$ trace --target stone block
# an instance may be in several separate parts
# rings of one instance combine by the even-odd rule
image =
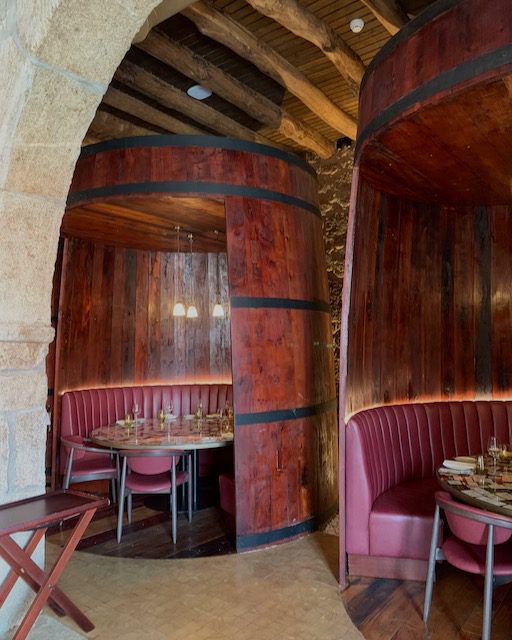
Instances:
[[[0,67],[2,71],[2,88],[0,95],[0,188],[3,184],[8,170],[10,153],[18,120],[32,82],[33,68],[28,58],[20,51],[11,37],[1,38],[2,33],[0,30]]]
[[[32,13],[30,3],[18,3],[18,31],[24,46],[38,59],[47,64],[54,65],[97,84],[108,85],[114,72],[130,46],[132,39],[154,6],[159,4],[159,0],[142,0],[138,2],[119,2],[100,0],[71,0],[63,1],[53,0],[51,15],[51,23],[46,28],[44,35],[32,25]]]
[[[3,258],[0,262],[0,299],[9,302],[0,306],[0,323],[17,322],[27,324],[49,324],[51,291],[61,218],[65,204],[43,199],[15,194],[3,193],[0,197],[0,254]]]
[[[0,412],[23,410],[30,408],[40,407],[44,407],[47,396],[47,380],[46,373],[41,370],[40,371],[24,372],[16,372],[12,373],[0,372]]]
[[[63,199],[67,197],[75,163],[80,151],[80,145],[101,99],[101,94],[94,90],[89,86],[44,68],[38,67],[35,72],[29,99],[25,102],[17,123],[15,137],[10,154],[9,169],[4,181],[4,188],[9,191],[30,194],[38,194],[49,198]]]
[[[20,489],[33,486],[44,486],[45,480],[45,447],[47,435],[47,428],[48,416],[44,410],[39,410],[19,412],[15,417],[15,451],[16,487]]]
[[[43,364],[48,350],[47,344],[15,342],[0,342],[0,369],[21,370],[33,369]]]

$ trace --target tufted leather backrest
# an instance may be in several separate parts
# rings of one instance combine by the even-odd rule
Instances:
[[[346,428],[346,513],[347,536],[353,538],[367,535],[369,516],[374,500],[384,492],[402,482],[418,478],[432,477],[444,459],[459,455],[477,454],[485,450],[489,436],[495,434],[501,442],[510,442],[512,430],[512,401],[453,401],[383,406],[364,410],[354,415],[348,422]]]
[[[232,384],[192,384],[188,385],[169,385],[118,387],[76,390],[64,393],[62,397],[61,414],[61,436],[73,435],[87,438],[94,428],[114,423],[117,419],[123,419],[127,413],[131,413],[136,399],[141,411],[140,417],[156,417],[161,408],[166,409],[172,402],[174,414],[179,416],[194,413],[202,402],[204,413],[212,413],[224,408],[227,401],[232,407]],[[64,473],[67,456],[65,451],[61,450],[60,472]]]

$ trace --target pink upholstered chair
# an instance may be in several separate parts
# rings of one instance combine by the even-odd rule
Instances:
[[[63,483],[63,488],[68,489],[70,484],[76,482],[84,482],[109,479],[111,483],[112,500],[116,502],[116,491],[119,474],[119,463],[117,451],[99,448],[88,444],[88,440],[80,436],[69,435],[60,439],[67,452],[67,457]]]
[[[490,640],[491,634],[492,599],[495,576],[501,583],[512,580],[512,545],[507,543],[512,535],[512,519],[455,501],[449,493],[440,491],[435,494],[436,505],[425,593],[423,618],[426,623],[429,617],[436,562],[443,559],[459,569],[474,574],[485,575],[482,640]],[[448,536],[443,543],[439,546],[440,515],[444,511],[452,535]]]
[[[117,542],[121,542],[123,523],[124,497],[127,497],[128,522],[131,523],[132,515],[132,494],[169,493],[172,524],[172,541],[176,544],[177,534],[177,487],[188,483],[188,520],[192,520],[192,507],[191,452],[163,450],[131,451],[124,450],[119,452],[122,465],[119,495],[117,534]],[[176,470],[177,463],[182,456],[186,456],[187,462],[186,470]]]

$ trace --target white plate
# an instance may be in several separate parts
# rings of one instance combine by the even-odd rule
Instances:
[[[455,456],[453,460],[458,462],[467,463],[473,465],[477,464],[476,463],[476,458],[472,456]]]
[[[165,419],[166,422],[168,422],[176,420],[177,417],[175,415],[171,414],[166,414]]]
[[[193,414],[188,414],[183,417],[187,420],[191,420],[195,419],[195,415]]]
[[[455,470],[460,471],[471,471],[475,469],[475,462],[473,461],[472,463],[455,460],[444,460],[443,465],[446,468]]]

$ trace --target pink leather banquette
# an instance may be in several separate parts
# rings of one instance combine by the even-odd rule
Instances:
[[[440,488],[434,476],[436,468],[448,457],[481,453],[486,449],[489,436],[495,434],[501,442],[511,442],[512,401],[454,401],[382,406],[361,411],[350,418],[346,428],[346,546],[350,575],[425,580],[435,506],[434,493]]]
[[[212,413],[225,408],[227,401],[232,407],[232,386],[228,384],[204,384],[174,385],[118,387],[73,390],[63,393],[61,411],[61,437],[72,436],[87,438],[94,428],[114,423],[117,419],[123,419],[127,413],[131,413],[135,399],[140,407],[140,417],[156,417],[161,408],[166,409],[171,403],[175,415],[194,414],[201,402],[205,413]],[[66,448],[61,445],[60,466],[61,473],[64,473],[67,457]]]

